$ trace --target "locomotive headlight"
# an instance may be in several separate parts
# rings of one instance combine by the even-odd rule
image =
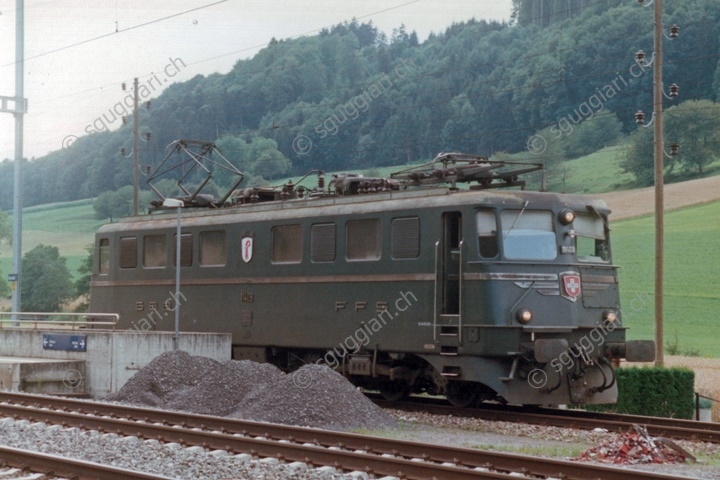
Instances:
[[[603,320],[609,323],[613,323],[617,321],[618,320],[618,316],[616,312],[612,310],[606,310],[603,314]]]
[[[522,323],[527,323],[532,320],[533,315],[531,311],[527,309],[523,309],[517,312],[517,319]]]
[[[560,221],[565,225],[568,225],[574,221],[575,217],[575,215],[573,211],[569,209],[564,209],[564,210],[560,212],[559,217]]]

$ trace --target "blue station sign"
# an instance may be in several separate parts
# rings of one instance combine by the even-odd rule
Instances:
[[[50,350],[73,351],[86,352],[87,350],[87,335],[50,334],[43,334],[43,350]]]

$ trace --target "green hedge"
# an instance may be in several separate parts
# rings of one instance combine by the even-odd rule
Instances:
[[[589,409],[597,411],[613,411],[619,413],[688,419],[694,418],[694,372],[688,369],[678,368],[665,368],[646,367],[642,368],[622,368],[616,370],[618,387],[618,400],[616,405],[596,405]]]

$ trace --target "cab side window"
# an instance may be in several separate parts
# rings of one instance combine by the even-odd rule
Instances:
[[[498,254],[497,227],[495,213],[491,210],[482,210],[477,213],[477,229],[479,244],[479,253],[482,258],[495,258]]]

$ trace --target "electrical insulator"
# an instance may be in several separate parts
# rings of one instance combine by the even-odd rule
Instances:
[[[122,124],[126,124],[127,123],[127,119],[126,116],[123,116],[122,119]]]
[[[126,150],[123,146],[120,150],[122,156],[125,156],[126,152]]]
[[[151,105],[151,101],[147,101],[146,104],[146,109],[150,109]]]
[[[670,32],[669,36],[670,36],[671,39],[678,38],[680,29],[679,28],[676,24],[674,25],[672,25],[669,30]]]
[[[147,142],[148,141],[150,141],[151,137],[151,132],[147,132],[146,135]]]
[[[122,84],[122,90],[125,91],[126,91],[126,84],[124,81]]]
[[[645,117],[645,113],[641,111],[637,111],[635,115],[635,122],[639,125],[643,125],[644,123]]]
[[[679,94],[679,86],[675,83],[674,83],[670,86],[669,91],[669,96],[672,97],[677,97]]]
[[[680,147],[678,143],[674,143],[670,144],[670,156],[676,156],[679,152],[679,147]]]

